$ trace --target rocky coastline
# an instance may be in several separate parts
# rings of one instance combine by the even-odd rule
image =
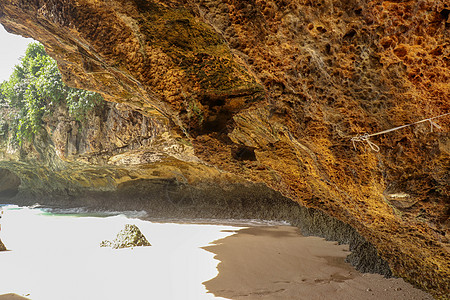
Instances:
[[[8,127],[2,121],[0,133],[0,182],[5,182],[0,194],[5,199],[69,206],[81,202],[83,207],[142,207],[156,214],[187,215],[284,219],[301,228],[307,234],[315,234],[351,244],[356,256],[348,259],[363,269],[401,277],[440,299],[448,299],[450,270],[449,233],[450,142],[447,117],[435,121],[438,127],[429,122],[374,136],[368,141],[364,133],[374,134],[445,114],[450,110],[449,28],[450,24],[449,6],[445,0],[403,1],[343,1],[275,0],[271,1],[195,0],[102,1],[86,0],[23,1],[12,0],[0,2],[0,21],[9,32],[38,39],[57,62],[65,82],[72,86],[98,92],[108,101],[107,108],[87,115],[85,125],[68,117],[63,107],[46,120],[41,132],[31,143],[12,144]],[[280,194],[267,200],[262,195],[275,193],[257,184],[245,192],[247,181],[264,185]]]

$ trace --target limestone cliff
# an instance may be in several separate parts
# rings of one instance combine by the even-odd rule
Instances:
[[[283,0],[136,0],[132,1],[62,0],[7,0],[0,3],[0,22],[11,32],[32,37],[42,42],[51,56],[57,60],[66,82],[74,86],[97,91],[110,101],[123,103],[166,126],[166,138],[192,144],[195,155],[186,155],[179,160],[195,160],[267,185],[302,204],[320,209],[352,226],[377,248],[379,252],[389,263],[394,273],[441,298],[449,296],[450,256],[448,249],[450,180],[450,157],[449,116],[436,120],[443,129],[431,132],[428,124],[420,124],[371,138],[381,149],[375,153],[362,142],[355,150],[350,139],[357,134],[377,132],[450,112],[450,6],[443,0],[400,1],[362,0],[337,1]],[[105,133],[113,134],[115,127]]]

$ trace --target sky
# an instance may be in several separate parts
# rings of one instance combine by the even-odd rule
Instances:
[[[34,41],[33,39],[27,39],[20,36],[11,34],[6,31],[2,25],[0,25],[0,45],[2,45],[0,48],[0,82],[7,80],[12,73],[13,67],[19,63],[19,59],[24,56],[26,48],[28,44]]]

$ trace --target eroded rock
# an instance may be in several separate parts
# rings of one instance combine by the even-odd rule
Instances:
[[[0,251],[5,251],[8,249],[6,247],[0,239]]]

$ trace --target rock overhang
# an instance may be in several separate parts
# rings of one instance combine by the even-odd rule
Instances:
[[[86,1],[10,1],[0,4],[0,21],[16,33],[28,34],[41,41],[58,61],[66,81],[74,85],[102,92],[107,100],[126,103],[145,114],[156,114],[171,124],[170,134],[192,146],[199,160],[255,181],[262,181],[294,200],[322,210],[348,223],[374,244],[396,274],[438,295],[446,295],[445,279],[449,274],[446,225],[449,190],[449,155],[445,148],[448,132],[431,133],[424,127],[384,137],[376,143],[382,143],[380,153],[352,149],[351,134],[367,131],[377,131],[415,121],[417,114],[426,115],[448,111],[450,93],[445,83],[449,70],[444,67],[448,58],[448,39],[445,1],[424,1],[420,4],[371,1],[324,4],[307,1],[251,1],[247,2],[223,1],[111,1],[113,2]],[[412,206],[399,209],[384,196],[390,185],[409,195]]]

